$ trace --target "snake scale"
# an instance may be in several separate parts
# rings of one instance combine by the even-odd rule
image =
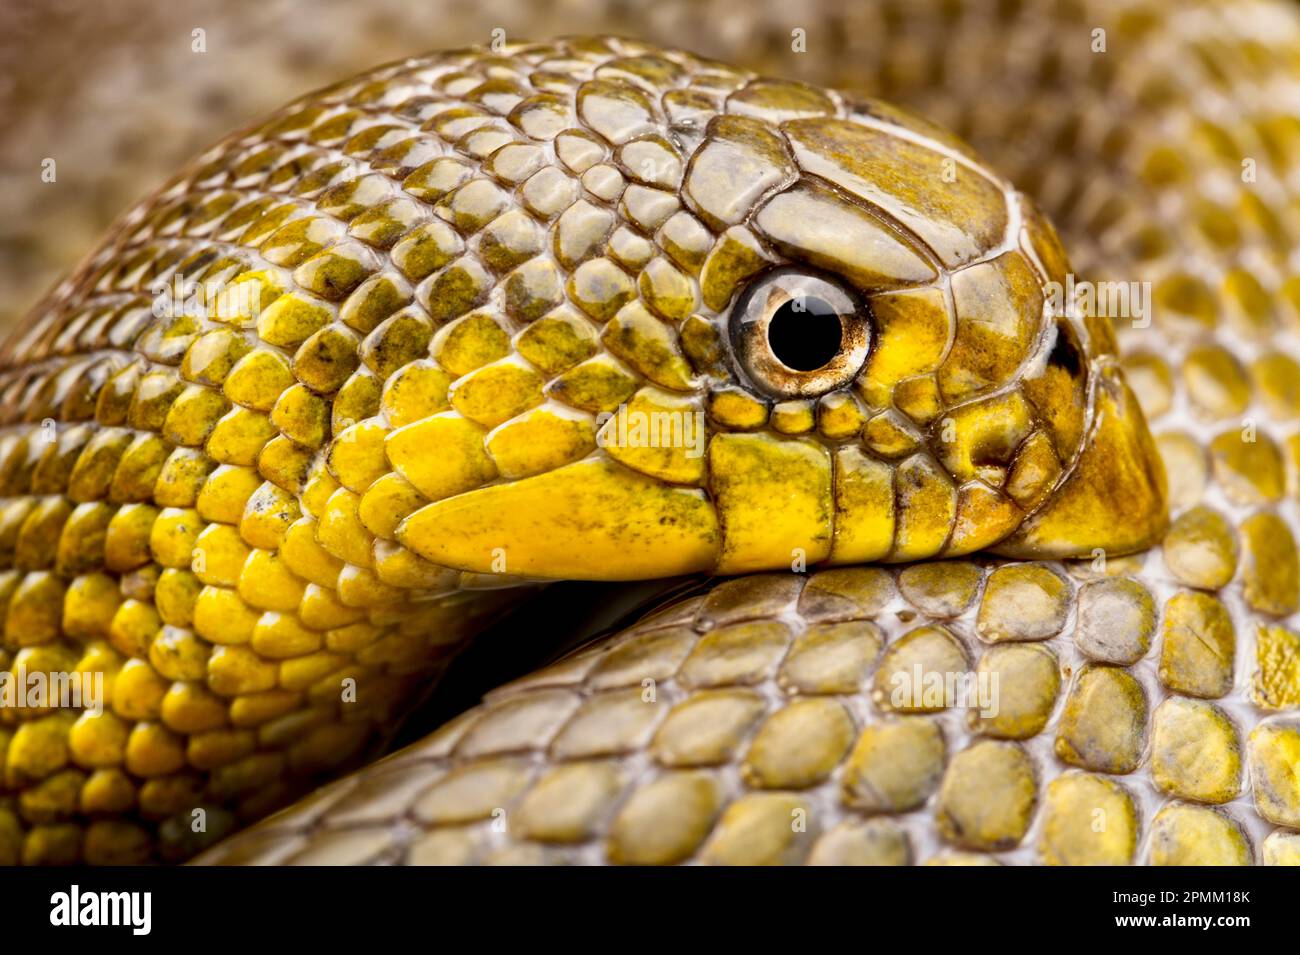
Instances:
[[[949,3],[826,7],[837,45],[818,88],[625,38],[571,39],[437,53],[391,64],[302,99],[217,145],[125,218],[4,345],[0,447],[0,587],[5,672],[104,674],[104,710],[0,709],[0,863],[118,863],[191,858],[224,863],[1290,863],[1300,858],[1300,637],[1288,626],[1299,605],[1300,285],[1291,273],[1300,213],[1300,14],[1279,3]],[[553,578],[629,580],[704,573],[717,576],[623,630],[503,687],[426,739],[320,787],[374,757],[467,641]],[[1134,288],[1133,315],[1089,308],[1067,293],[1081,286]]]

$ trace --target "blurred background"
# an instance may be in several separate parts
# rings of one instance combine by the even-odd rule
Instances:
[[[170,177],[186,161],[231,130],[301,94],[371,66],[428,50],[488,42],[499,27],[509,39],[545,39],[559,34],[615,32],[749,64],[760,58],[766,70],[833,83],[829,64],[853,61],[828,54],[828,45],[880,33],[866,18],[869,4],[813,0],[555,0],[110,0],[0,0],[0,328],[19,318],[86,253],[111,221]],[[813,26],[809,56],[791,53],[791,29]],[[42,162],[55,159],[56,182],[42,182]]]

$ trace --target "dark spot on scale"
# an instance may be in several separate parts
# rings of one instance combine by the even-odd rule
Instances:
[[[194,275],[217,259],[218,254],[218,250],[212,249],[201,254],[187,265],[187,274]]]
[[[1078,377],[1082,371],[1083,361],[1080,351],[1069,332],[1059,321],[1056,326],[1055,342],[1048,357],[1048,365],[1064,370],[1070,377]]]

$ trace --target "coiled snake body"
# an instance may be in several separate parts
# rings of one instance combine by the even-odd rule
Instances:
[[[1021,193],[950,133],[881,101],[783,81],[631,40],[583,39],[436,54],[387,66],[302,100],[221,143],[123,221],[4,347],[0,533],[6,671],[104,673],[104,711],[0,710],[0,862],[118,862],[184,858],[380,750],[398,721],[465,642],[546,578],[626,580],[704,573],[729,578],[506,688],[427,739],[330,786],[206,854],[218,862],[1280,862],[1300,859],[1300,639],[1287,625],[1300,603],[1294,496],[1300,447],[1286,426],[1300,411],[1293,262],[1300,20],[1269,4],[983,10],[941,6],[886,18],[873,62],[881,91],[931,107],[988,153]],[[972,89],[944,23],[1002,64],[1000,86]],[[1123,315],[1072,298],[1076,276],[1039,205],[1057,221],[1087,293],[1132,292]]]

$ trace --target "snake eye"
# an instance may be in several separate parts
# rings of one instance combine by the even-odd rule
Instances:
[[[765,393],[778,398],[814,397],[844,386],[855,377],[867,356],[872,335],[869,309],[854,290],[833,279],[785,267],[765,274],[746,287],[736,304],[730,322],[730,339],[734,354],[749,378]]]

